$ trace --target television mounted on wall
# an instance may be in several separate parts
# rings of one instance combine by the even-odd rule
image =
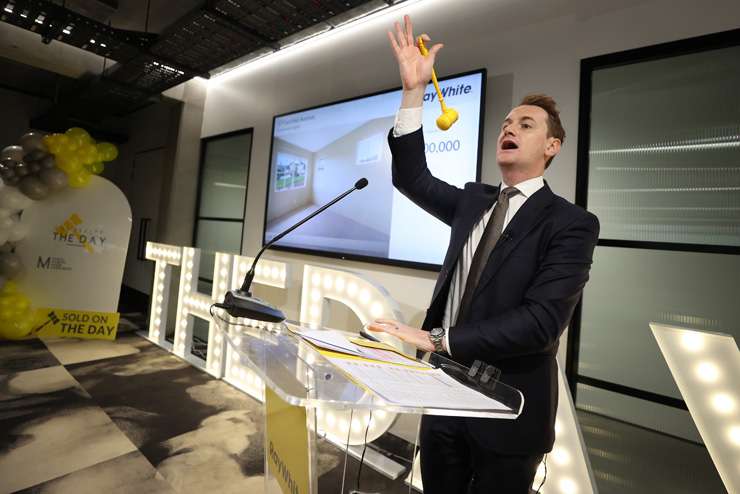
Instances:
[[[393,126],[401,97],[401,88],[388,90],[274,116],[263,237],[263,245],[287,228],[352,186],[359,178],[366,177],[370,183],[364,190],[355,192],[286,236],[274,245],[273,249],[438,271],[443,260],[449,240],[450,228],[417,206],[392,186],[391,157],[387,141],[388,133]],[[428,167],[435,176],[457,187],[480,179],[486,72],[485,68],[441,78],[439,82],[446,104],[460,112],[460,119],[447,131],[442,131],[434,124],[441,110],[433,84],[428,85],[424,98],[423,129]]]

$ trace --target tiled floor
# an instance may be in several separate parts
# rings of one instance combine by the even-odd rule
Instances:
[[[116,342],[105,343],[75,340],[0,342],[0,493],[126,493],[239,493],[260,494],[264,493],[262,405],[224,382],[215,379],[138,336],[123,333]],[[585,412],[578,412],[600,492],[640,492],[713,493],[725,492],[705,448]],[[345,456],[331,444],[319,442],[319,492],[339,493]],[[408,493],[408,488],[401,479],[393,481],[366,467],[362,474],[362,490],[390,494]],[[358,462],[349,458],[347,485],[354,488]],[[391,450],[399,451],[405,448],[384,444]]]
[[[264,467],[262,405],[224,382],[213,378],[138,336],[123,334],[114,342],[96,342],[75,340],[0,342],[0,493],[201,493],[205,492],[261,494],[264,490]],[[320,492],[339,492],[344,455],[330,444],[319,444]],[[363,471],[363,489],[386,493],[408,492],[402,480],[390,481],[366,467]],[[349,481],[353,486],[358,463],[350,458],[348,465]]]

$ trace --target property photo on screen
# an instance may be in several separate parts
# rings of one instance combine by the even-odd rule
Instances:
[[[370,182],[367,187],[348,196],[276,243],[276,248],[404,265],[438,265],[442,262],[449,237],[449,227],[416,206],[393,187],[391,176],[391,156],[387,141],[400,103],[401,90],[393,90],[274,117],[274,122],[264,235],[264,243],[268,242],[278,234],[353,186],[358,179],[365,177]],[[466,182],[475,181],[479,174],[481,111],[484,93],[485,71],[480,70],[440,80],[440,86],[446,103],[460,112],[460,119],[450,130],[443,132],[434,124],[440,109],[435,89],[430,85],[425,93],[423,125],[428,166],[433,174],[448,183],[462,187]]]

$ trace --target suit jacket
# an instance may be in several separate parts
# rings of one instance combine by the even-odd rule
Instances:
[[[521,391],[525,400],[522,414],[515,420],[464,418],[471,439],[484,448],[503,454],[541,454],[551,451],[554,440],[554,424],[558,399],[558,380],[556,358],[559,337],[568,324],[587,280],[599,229],[596,216],[554,194],[546,184],[527,199],[508,224],[486,263],[467,314],[452,327],[448,338],[453,360],[466,366],[479,359],[502,369],[501,381]],[[394,186],[416,204],[451,227],[450,242],[422,328],[428,330],[441,324],[453,272],[463,247],[472,229],[498,197],[498,187],[480,183],[467,183],[463,189],[452,186],[432,176],[426,165],[422,130],[396,138],[389,134],[389,143],[393,158],[392,173]]]

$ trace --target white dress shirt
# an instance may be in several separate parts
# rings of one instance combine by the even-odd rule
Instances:
[[[443,318],[442,327],[446,329],[444,344],[445,350],[452,356],[452,350],[449,344],[449,334],[457,319],[461,301],[473,257],[495,205],[495,203],[484,214],[474,227],[468,237],[453,272]],[[515,187],[520,193],[509,198],[509,206],[503,224],[504,231],[510,221],[530,196],[544,186],[544,178],[540,176],[519,183]],[[399,137],[413,132],[421,128],[422,120],[422,107],[416,108],[401,108],[397,113],[393,131],[394,137]],[[505,189],[509,184],[501,182],[499,191]]]

